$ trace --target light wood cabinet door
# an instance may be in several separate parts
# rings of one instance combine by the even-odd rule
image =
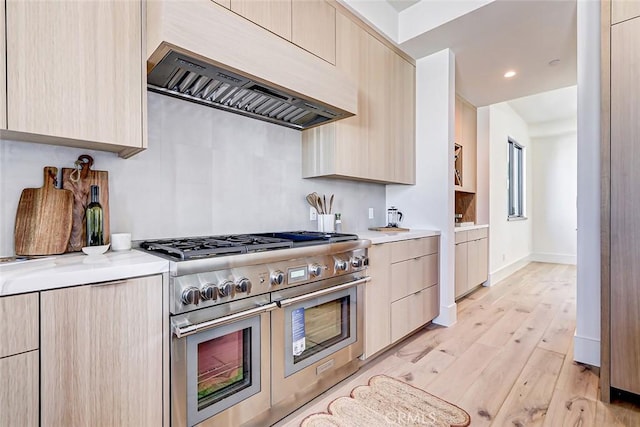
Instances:
[[[0,357],[4,357],[36,349],[39,347],[39,306],[37,293],[26,294],[4,297],[0,298]]]
[[[611,24],[614,24],[630,19],[640,16],[640,1],[636,0],[611,0]]]
[[[455,295],[457,299],[468,291],[468,242],[458,243],[455,246]]]
[[[7,129],[69,140],[120,146],[125,154],[128,147],[139,149],[146,147],[145,126],[146,87],[142,45],[143,22],[142,15],[142,1],[34,1],[6,0]],[[67,143],[67,145],[83,146],[82,142]]]
[[[324,0],[292,0],[292,26],[291,41],[297,45],[332,64],[336,64],[336,9]]]
[[[637,143],[640,139],[640,103],[640,50],[637,45],[640,38],[640,19],[634,19],[611,26],[611,161],[610,228],[611,240],[610,251],[611,303],[610,312],[611,386],[640,395],[640,317],[637,312],[640,299],[640,264],[637,259],[640,252],[640,230],[637,212],[640,208],[640,194],[637,190],[637,184],[640,180],[640,147]]]
[[[38,351],[36,350],[0,359],[0,426],[5,427],[37,427],[39,423],[39,360]]]
[[[375,245],[370,248],[368,253],[369,263],[368,273],[371,277],[371,281],[365,285],[365,358],[370,357],[391,344],[390,290],[394,286],[390,279],[390,250],[389,245],[381,244],[383,245]]]
[[[230,0],[230,9],[234,12],[291,42],[292,6],[291,0]]]
[[[390,155],[391,164],[389,181],[406,184],[415,184],[415,67],[398,55],[392,52],[390,78],[391,92],[388,99],[389,123],[389,133],[387,142],[391,148]]]
[[[390,140],[391,142],[390,111],[389,101],[391,94],[390,84],[393,53],[379,41],[372,36],[368,36],[368,50],[366,83],[369,105],[367,125],[367,138],[369,146],[369,169],[368,174],[371,179],[381,181],[388,181],[391,174],[390,156],[391,152]]]
[[[163,426],[163,331],[162,276],[142,278],[41,292],[41,374],[42,426],[93,426],[104,425]]]
[[[380,41],[339,12],[336,16],[336,67],[346,72],[358,86],[358,111],[356,116],[327,125],[303,131],[303,178],[330,176],[385,183],[415,184],[415,66],[402,58]]]

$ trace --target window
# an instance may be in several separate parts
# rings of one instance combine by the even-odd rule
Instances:
[[[524,211],[524,158],[523,147],[509,137],[508,142],[508,219],[525,218]]]

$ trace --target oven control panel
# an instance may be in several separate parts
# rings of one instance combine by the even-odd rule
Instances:
[[[366,249],[357,249],[347,252],[328,255],[322,255],[258,265],[253,265],[230,268],[222,270],[190,274],[171,278],[171,314],[178,314],[202,308],[226,303],[230,301],[271,292],[284,288],[291,287],[327,279],[345,274],[349,274],[366,269],[368,262]]]

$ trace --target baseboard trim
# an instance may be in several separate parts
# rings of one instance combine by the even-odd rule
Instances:
[[[489,278],[485,286],[493,286],[530,263],[529,255],[522,258],[495,271],[489,274]]]
[[[600,340],[574,335],[574,360],[578,362],[600,367]]]
[[[458,304],[454,303],[448,306],[440,306],[440,314],[436,318],[432,320],[433,323],[448,327],[454,325],[457,321],[457,305]]]
[[[561,264],[566,264],[577,265],[577,256],[575,255],[558,254],[552,253],[533,253],[529,256],[530,262],[539,262]]]

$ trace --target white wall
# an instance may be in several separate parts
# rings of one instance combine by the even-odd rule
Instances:
[[[490,172],[490,215],[489,264],[490,282],[493,284],[525,265],[532,250],[532,188],[531,145],[527,125],[521,117],[506,103],[500,103],[489,106]],[[524,147],[525,167],[525,214],[529,219],[516,221],[508,221],[507,207],[508,203],[507,183],[508,169],[507,145],[509,136]]]
[[[576,331],[574,341],[574,360],[596,366],[600,366],[600,191],[600,29],[600,2],[592,1],[577,1],[577,13],[578,107],[578,180],[577,195],[578,199],[577,270],[577,308]]]
[[[398,12],[387,1],[373,0],[337,0],[366,22],[375,27],[393,41],[397,43],[398,37]]]
[[[533,252],[530,257],[532,261],[548,262],[572,264],[576,264],[577,243],[577,133],[572,133],[542,138],[532,138],[532,147],[530,151],[532,155],[533,191],[533,198],[531,206],[533,230]]]
[[[129,159],[120,159],[114,154],[96,151],[11,141],[0,141],[0,256],[13,255],[13,230],[17,205],[22,188],[41,187],[43,166],[72,167],[79,154],[87,153],[95,158],[94,170],[109,170],[111,231],[130,231],[135,239],[230,233],[240,233],[292,229],[315,229],[316,223],[309,220],[309,209],[304,196],[312,191],[329,194],[335,193],[334,212],[342,212],[344,231],[364,230],[369,226],[368,207],[373,207],[378,217],[385,215],[385,189],[383,185],[340,180],[301,178],[301,132],[153,93],[148,94],[149,149]]]
[[[477,109],[477,159],[476,182],[476,224],[489,224],[490,220],[490,200],[491,194],[490,171],[491,167],[490,154],[490,120],[489,107],[482,107]]]
[[[454,83],[455,59],[451,51],[447,49],[416,61],[416,186],[387,185],[387,204],[397,206],[405,215],[404,225],[410,228],[432,229],[441,230],[440,263],[440,315],[433,321],[446,326],[456,322],[456,305],[454,301],[454,213],[453,166],[454,116],[455,87]]]

